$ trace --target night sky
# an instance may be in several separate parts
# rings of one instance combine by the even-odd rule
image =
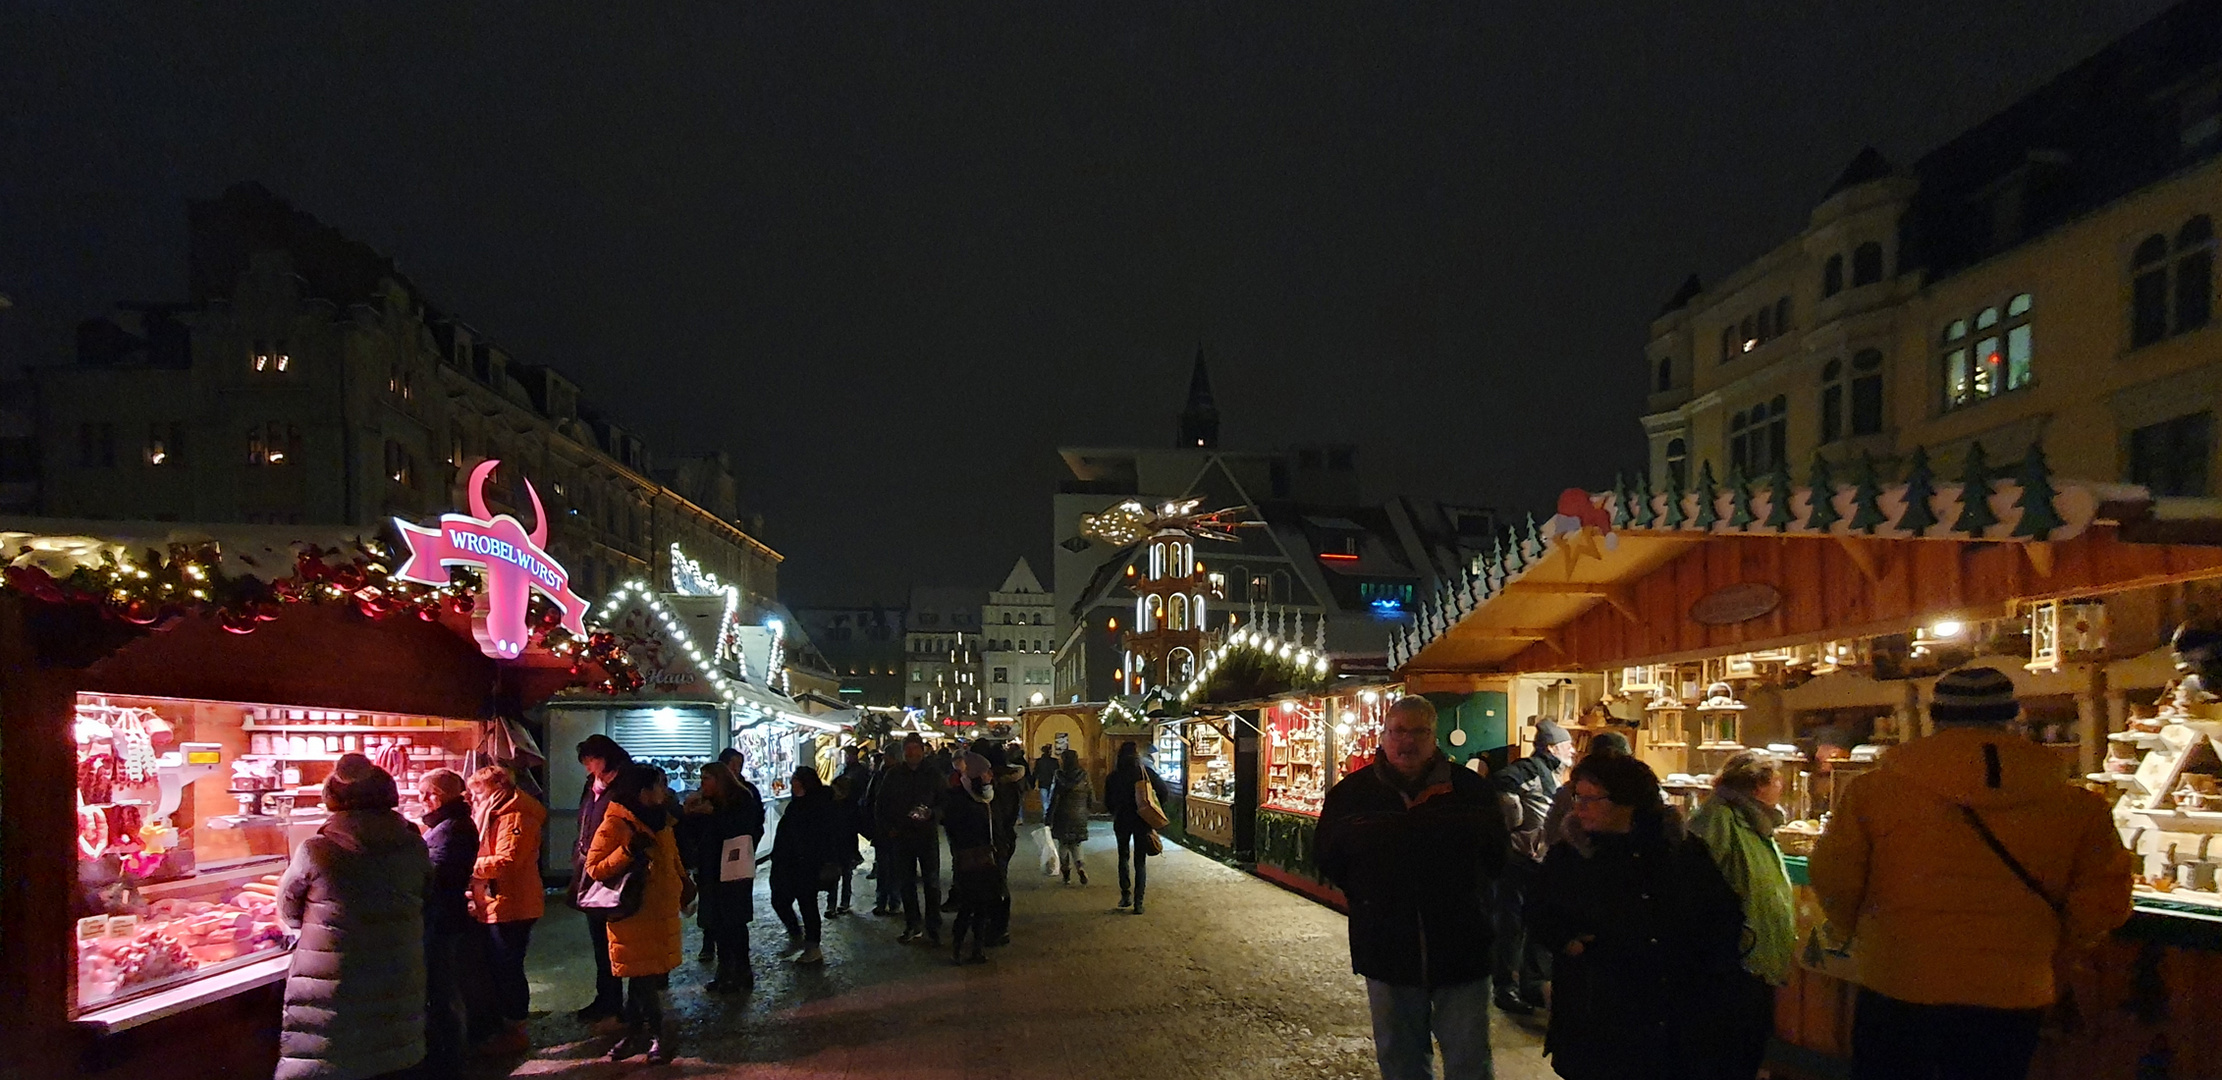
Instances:
[[[0,363],[66,361],[71,326],[121,300],[184,294],[185,201],[249,178],[396,258],[427,294],[529,362],[554,364],[661,450],[730,449],[749,510],[764,513],[790,603],[898,599],[910,583],[994,585],[1019,553],[1046,571],[1056,445],[1168,445],[1197,342],[1208,350],[1229,447],[1356,441],[1371,497],[1407,493],[1542,511],[1565,485],[1599,485],[1638,462],[1646,324],[1688,271],[1711,281],[1795,232],[1836,173],[1866,143],[1905,163],[2166,7],[2162,0],[1680,0],[1671,4],[1178,2],[541,4],[319,3],[250,19],[189,5],[14,1],[0,11],[0,295]]]

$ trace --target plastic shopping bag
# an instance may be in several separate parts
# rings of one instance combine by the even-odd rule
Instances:
[[[1048,828],[1044,827],[1037,832],[1037,840],[1040,851],[1040,863],[1042,876],[1056,876],[1060,873],[1061,867],[1056,843]]]

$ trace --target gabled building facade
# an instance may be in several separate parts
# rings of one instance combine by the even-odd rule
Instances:
[[[999,588],[990,594],[980,619],[983,684],[988,716],[1012,717],[1019,708],[1052,702],[1055,637],[1055,600],[1035,575],[1027,559],[1019,558]]]

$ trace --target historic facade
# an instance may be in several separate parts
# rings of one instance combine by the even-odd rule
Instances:
[[[2146,484],[2162,495],[2214,495],[2217,408],[2222,406],[2222,333],[2215,328],[2215,220],[2222,205],[2222,5],[2180,5],[1903,170],[1865,150],[1847,168],[1796,236],[1710,287],[1688,280],[1654,323],[1643,375],[1651,389],[1646,417],[1652,491],[1789,472],[1802,483],[1817,455],[1847,481],[1871,457],[1886,476],[1904,468],[1919,447],[1942,475],[1958,477],[1978,443],[1992,467],[2013,463],[2038,446],[2058,476]]]
[[[552,367],[522,363],[460,320],[437,309],[388,259],[250,183],[190,207],[189,299],[176,303],[126,304],[115,315],[82,323],[75,364],[35,369],[40,513],[49,517],[362,526],[369,533],[391,516],[422,519],[459,505],[458,486],[471,465],[490,457],[503,462],[488,489],[489,503],[529,521],[535,512],[522,481],[530,480],[550,519],[550,552],[570,568],[577,589],[592,596],[628,580],[668,581],[674,546],[741,591],[756,612],[771,610],[781,556],[743,529],[730,465],[722,454],[651,456],[643,441],[582,401],[577,387]]]
[[[1022,707],[1051,703],[1056,622],[1054,600],[1023,557],[1018,560],[999,588],[990,594],[981,616],[983,687],[989,716],[1011,717]]]

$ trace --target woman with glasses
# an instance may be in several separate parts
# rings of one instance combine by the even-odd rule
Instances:
[[[1647,765],[1629,756],[1591,756],[1573,770],[1574,812],[1590,841],[1588,854],[1563,841],[1550,850],[1528,909],[1530,934],[1555,956],[1550,1019],[1545,1048],[1557,1073],[1568,1080],[1678,1080],[1719,1075],[1714,1055],[1702,1051],[1717,1030],[1716,1010],[1730,981],[1742,975],[1740,947],[1744,918],[1737,898],[1701,841],[1691,837],[1663,802],[1657,777]]]

